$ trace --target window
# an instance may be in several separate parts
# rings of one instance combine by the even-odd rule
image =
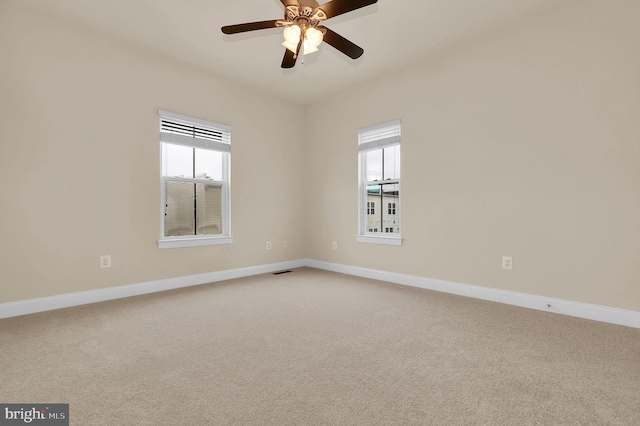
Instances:
[[[400,171],[401,157],[400,153],[401,127],[400,120],[364,129],[358,130],[359,156],[359,206],[360,212],[358,242],[365,242],[396,245],[401,245],[402,239],[400,233]],[[379,204],[380,208],[375,210],[375,204]]]
[[[159,248],[171,248],[232,243],[230,228],[230,143],[231,127],[159,110],[160,120],[161,164],[161,236],[158,242]]]

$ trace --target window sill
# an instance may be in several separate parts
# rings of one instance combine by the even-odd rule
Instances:
[[[207,236],[203,237],[181,237],[167,238],[158,240],[158,249],[166,249],[188,247],[193,247],[215,245],[221,245],[230,244],[234,241],[232,236]]]
[[[356,241],[360,243],[365,243],[386,245],[401,246],[403,240],[401,236],[391,236],[393,237],[384,236],[360,235],[356,236]]]

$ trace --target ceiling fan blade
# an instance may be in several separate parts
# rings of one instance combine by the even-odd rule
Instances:
[[[288,68],[292,68],[295,66],[297,57],[296,56],[293,52],[286,48],[285,53],[281,67],[286,69]]]
[[[316,10],[319,9],[323,11],[326,15],[328,19],[357,9],[377,3],[377,0],[332,0],[328,2],[319,6]]]
[[[291,52],[289,49],[286,49],[285,54],[281,67],[284,68],[292,68],[295,66],[297,58],[301,49],[303,42],[302,38],[301,40],[300,38],[299,44],[298,42],[296,53]]]
[[[221,28],[222,32],[226,34],[234,34],[251,31],[265,29],[274,28],[278,27],[278,20],[271,20],[267,21],[263,21],[255,22],[233,25],[225,26]]]
[[[356,59],[363,55],[364,51],[363,49],[352,42],[326,27],[322,26],[318,26],[319,29],[326,31],[323,38],[323,41],[332,46],[346,55],[353,59]]]

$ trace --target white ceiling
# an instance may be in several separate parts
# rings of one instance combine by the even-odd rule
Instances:
[[[281,0],[21,0],[20,3],[50,16],[118,38],[132,44],[140,45],[249,86],[300,104],[309,104],[315,99],[323,98],[346,86],[384,74],[392,74],[400,67],[434,53],[438,49],[470,43],[486,34],[513,26],[535,15],[549,10],[570,0],[380,0],[374,5],[327,20],[325,25],[363,48],[366,53],[355,62],[325,43],[321,46],[320,51],[305,57],[305,63],[286,71],[280,67],[284,53],[282,29],[271,29],[226,36],[219,29],[225,25],[282,18],[284,14]]]

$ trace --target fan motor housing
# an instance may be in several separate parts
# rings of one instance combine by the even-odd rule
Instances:
[[[295,22],[301,19],[306,19],[313,27],[319,22],[327,19],[327,16],[324,11],[320,9],[316,1],[312,0],[307,0],[306,2],[303,0],[297,5],[287,5],[285,11],[285,19],[290,22]]]
[[[313,0],[299,0],[298,3],[302,9],[306,7],[314,9],[318,7],[319,7],[319,5],[317,1]]]

